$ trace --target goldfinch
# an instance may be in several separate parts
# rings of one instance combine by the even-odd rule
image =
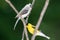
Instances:
[[[28,16],[31,11],[32,7],[31,8],[31,3],[28,4],[27,3],[17,15],[16,18],[18,18],[14,26],[14,31],[17,24],[20,19],[20,14],[22,18],[24,18]]]
[[[32,34],[34,34],[34,30],[36,30],[32,27],[36,27],[35,26],[29,23],[28,23],[27,27],[28,31]],[[47,36],[40,31],[38,30],[37,29],[36,36],[41,36],[46,38],[49,39],[51,38]]]

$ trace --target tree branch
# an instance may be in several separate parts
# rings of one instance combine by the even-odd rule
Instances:
[[[32,8],[34,6],[35,2],[35,0],[33,0],[32,3]]]
[[[21,21],[22,21],[24,26],[24,30],[27,40],[29,40],[27,30],[26,28],[26,24],[23,18],[20,16],[21,17]]]
[[[9,0],[5,0],[10,6],[17,14],[19,13],[17,9],[15,7]]]
[[[32,3],[31,7],[33,8],[35,1],[36,0],[33,0]],[[28,19],[30,14],[29,14],[26,19],[26,25],[28,23]],[[24,32],[23,30],[22,40],[24,40]],[[32,10],[32,9],[31,8],[31,10]]]
[[[42,21],[44,15],[47,9],[49,2],[49,0],[46,0],[46,1],[41,13],[37,23],[35,29],[34,35],[33,35],[31,40],[35,40],[36,29],[37,31]]]
[[[26,38],[28,40],[29,40],[28,33],[27,32],[25,20],[20,16],[22,15],[18,16],[20,17],[22,22],[23,22],[24,27],[24,31],[23,36],[24,34],[25,32]],[[19,12],[17,10],[9,0],[5,0],[12,8],[18,15]]]
[[[24,31],[23,29],[22,39],[20,40],[24,40]]]
[[[34,4],[35,4],[35,0],[33,0],[32,3],[31,8],[33,8]],[[29,14],[26,19],[26,23],[28,23],[28,19],[30,14]],[[31,10],[32,10],[33,9],[31,9]]]

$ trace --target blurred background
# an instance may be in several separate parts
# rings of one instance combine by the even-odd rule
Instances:
[[[16,30],[13,30],[14,25],[17,19],[15,19],[16,14],[13,9],[9,6],[9,4],[4,1],[6,0],[0,0],[0,40],[21,40],[22,36],[23,29],[23,25],[21,21],[21,19],[19,22],[16,28]],[[50,37],[52,38],[49,40],[60,40],[60,0],[50,0],[50,2],[47,10],[45,14],[40,27],[39,26],[39,30],[40,30],[44,33]],[[37,21],[38,21],[39,15],[44,5],[45,1],[46,0],[36,0],[35,4],[31,12],[28,22],[34,24],[32,25],[36,25]],[[31,0],[10,0],[19,12],[27,3],[31,3],[33,1]],[[37,40],[48,40],[48,39],[41,37],[37,36],[36,39]],[[31,40],[31,36],[32,36],[28,31],[29,37]],[[26,40],[26,38],[24,39]]]

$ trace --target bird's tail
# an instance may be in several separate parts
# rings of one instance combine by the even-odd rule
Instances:
[[[49,39],[51,38],[45,35],[45,34],[40,31],[40,32],[36,34],[36,35],[44,37],[48,39]]]
[[[14,27],[14,31],[15,29],[17,24],[20,19],[19,17],[15,23]]]

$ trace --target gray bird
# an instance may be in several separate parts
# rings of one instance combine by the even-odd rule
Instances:
[[[31,3],[28,4],[27,3],[17,15],[16,18],[18,18],[14,26],[14,31],[15,29],[17,24],[20,19],[20,15],[22,18],[26,18],[29,14],[31,12],[32,6],[31,8]]]

